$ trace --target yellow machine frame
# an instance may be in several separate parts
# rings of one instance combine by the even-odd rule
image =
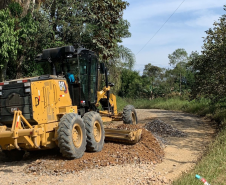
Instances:
[[[30,150],[41,149],[48,149],[53,148],[57,146],[57,132],[60,119],[64,114],[71,113],[77,113],[77,106],[72,106],[72,104],[69,93],[67,88],[68,86],[66,80],[52,79],[47,80],[31,82],[31,92],[33,115],[33,119],[38,123],[35,125],[31,125],[22,114],[23,113],[19,110],[14,111],[14,116],[11,129],[6,126],[0,126],[0,144],[3,150],[9,150],[16,149],[20,150],[21,148]],[[116,97],[112,94],[110,94],[109,104],[114,108],[114,115],[108,112],[108,110],[103,111],[99,111],[100,114],[104,122],[122,120],[122,113],[118,114],[117,109]],[[137,135],[140,136],[140,132],[132,132],[126,131],[122,132],[116,136],[116,134],[120,132],[113,130],[111,133],[111,129],[106,129],[106,139],[112,140],[112,138],[120,138],[123,140],[131,141],[132,142],[137,141]],[[97,92],[97,101],[98,102],[103,98],[107,98],[106,93],[110,90],[110,86],[102,88],[104,89]],[[95,105],[99,107],[98,103]]]
[[[114,107],[114,115],[110,114],[108,110],[103,111],[99,111],[100,115],[101,115],[102,119],[104,122],[115,121],[121,121],[122,119],[122,113],[118,113],[117,111],[117,107],[116,96],[114,94],[110,94],[109,100],[110,106]],[[96,104],[97,108],[99,105],[99,101],[103,98],[103,99],[107,99],[106,93],[109,91],[110,91],[110,86],[106,87],[104,87],[103,90],[97,92],[97,101],[98,103]]]
[[[31,82],[31,91],[33,118],[37,123],[36,125],[31,125],[25,118],[20,110],[14,111],[14,117],[12,123],[12,127],[8,128],[5,126],[0,126],[0,144],[3,150],[8,150],[24,148],[25,149],[40,149],[40,147],[48,148],[53,148],[57,146],[57,132],[59,121],[62,116],[67,113],[77,113],[77,106],[72,106],[72,104],[69,93],[67,88],[67,84],[66,80],[50,79],[51,80],[46,80]]]

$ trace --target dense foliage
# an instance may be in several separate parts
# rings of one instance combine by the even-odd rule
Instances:
[[[121,0],[106,0],[102,1],[94,0],[69,0],[65,1],[59,0],[48,0],[42,1],[40,0],[34,1],[38,4],[34,6],[30,0],[25,1],[15,0],[10,5],[8,0],[4,5],[5,7],[1,4],[0,9],[3,8],[0,12],[0,23],[2,28],[0,31],[0,43],[1,49],[0,53],[1,81],[5,79],[6,77],[11,79],[40,74],[43,73],[36,63],[35,65],[34,59],[36,55],[46,48],[56,47],[66,45],[72,45],[76,47],[82,46],[97,52],[101,60],[105,62],[113,61],[113,63],[123,63],[131,68],[135,62],[135,58],[129,49],[118,45],[122,40],[122,38],[132,36],[128,30],[130,25],[128,21],[123,19],[123,12],[129,4],[125,1]],[[6,69],[10,67],[10,71]],[[27,8],[28,4],[30,8]]]
[[[121,70],[120,67],[116,70],[121,71],[119,75],[120,75],[121,85],[117,92],[118,92],[120,96],[124,97],[133,98],[146,98],[153,99],[157,97],[172,96],[183,94],[189,94],[194,83],[194,76],[195,74],[191,65],[191,61],[199,54],[196,52],[192,52],[189,56],[184,49],[181,48],[176,50],[171,54],[169,56],[169,62],[172,66],[171,68],[167,69],[152,65],[151,63],[145,65],[142,76],[138,71],[132,71],[128,69]]]
[[[226,15],[221,16],[219,20],[214,23],[214,28],[207,30],[202,53],[192,52],[190,55],[182,48],[177,49],[172,53],[168,55],[170,68],[166,69],[150,64],[145,65],[144,70],[142,75],[137,71],[132,70],[135,61],[135,57],[129,49],[121,45],[122,38],[130,37],[129,27],[130,25],[128,21],[123,19],[123,12],[129,4],[125,1],[121,0],[105,0],[101,1],[95,0],[37,0],[33,1],[29,0],[24,1],[18,0],[13,1],[5,0],[0,5],[0,69],[0,80],[18,78],[25,76],[32,76],[42,74],[42,69],[33,61],[36,55],[46,48],[56,47],[66,45],[82,46],[95,51],[99,56],[100,60],[106,62],[109,69],[109,81],[115,83],[114,92],[123,97],[136,98],[147,98],[152,99],[161,96],[171,96],[185,94],[191,94],[193,98],[205,97],[210,99],[214,102],[225,102],[226,92],[226,64],[225,60],[226,56],[225,52],[226,40]],[[33,6],[32,2],[36,2]]]
[[[196,82],[192,92],[194,97],[198,97],[203,96],[210,98],[214,104],[215,103],[220,101],[224,102],[226,99],[226,14],[220,17],[219,21],[215,22],[213,28],[206,31],[207,36],[204,40],[203,50],[201,55],[193,59],[191,64],[195,72],[195,76]]]
[[[22,71],[22,65],[23,61],[27,60],[31,57],[35,57],[32,54],[35,49],[34,47],[35,37],[37,33],[38,29],[38,25],[36,21],[35,22],[30,13],[23,17],[22,16],[22,7],[17,3],[11,3],[8,9],[2,10],[0,12],[0,49],[1,47],[0,54],[0,62],[1,72],[0,76],[1,80],[5,79],[6,75],[6,70],[9,62],[14,67],[9,72],[16,75],[19,78]]]

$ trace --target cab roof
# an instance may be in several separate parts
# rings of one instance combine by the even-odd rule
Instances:
[[[74,46],[65,46],[63,47],[51,48],[43,50],[43,52],[37,55],[35,61],[38,62],[42,62],[47,61],[52,62],[57,61],[61,59],[65,59],[75,57],[78,55],[86,54],[96,56],[96,53],[90,50],[80,47],[76,49],[75,50]]]

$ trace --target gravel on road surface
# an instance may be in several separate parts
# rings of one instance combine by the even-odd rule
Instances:
[[[167,136],[178,137],[186,137],[187,135],[185,132],[181,131],[180,131],[172,126],[173,125],[167,124],[163,121],[159,119],[156,119],[150,122],[146,123],[144,127],[149,131],[151,131],[154,135],[154,133],[163,137],[169,137]]]
[[[163,149],[161,148],[159,143],[149,131],[142,129],[142,137],[139,143],[133,145],[129,145],[114,143],[105,143],[102,151],[93,153],[85,153],[83,157],[79,159],[71,160],[66,160],[61,157],[61,154],[51,156],[44,156],[40,155],[40,159],[33,162],[25,167],[24,171],[27,173],[44,174],[65,174],[77,172],[86,169],[100,168],[102,167],[119,165],[124,164],[136,164],[149,163],[153,162],[156,163],[161,161],[164,155]]]
[[[61,155],[58,150],[51,150],[32,152],[32,154],[26,153],[23,160],[18,162],[5,162],[4,157],[0,151],[0,184],[27,184],[31,185],[36,184],[59,184],[100,185],[109,184],[116,185],[120,184],[125,185],[151,184],[158,185],[170,184],[174,179],[179,177],[183,173],[192,168],[200,157],[204,148],[213,137],[215,130],[208,125],[210,125],[196,116],[180,112],[160,110],[152,110],[145,109],[137,111],[139,125],[124,125],[120,122],[115,124],[107,124],[108,128],[128,129],[131,130],[142,129],[143,134],[140,142],[134,145],[125,145],[117,143],[105,143],[103,151],[98,153],[86,153],[82,158],[74,160],[66,160]]]

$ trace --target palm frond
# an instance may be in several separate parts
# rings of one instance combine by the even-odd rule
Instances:
[[[117,49],[117,52],[119,60],[121,60],[124,66],[129,69],[131,70],[133,67],[136,61],[135,55],[134,55],[130,49],[122,45],[119,45]]]

